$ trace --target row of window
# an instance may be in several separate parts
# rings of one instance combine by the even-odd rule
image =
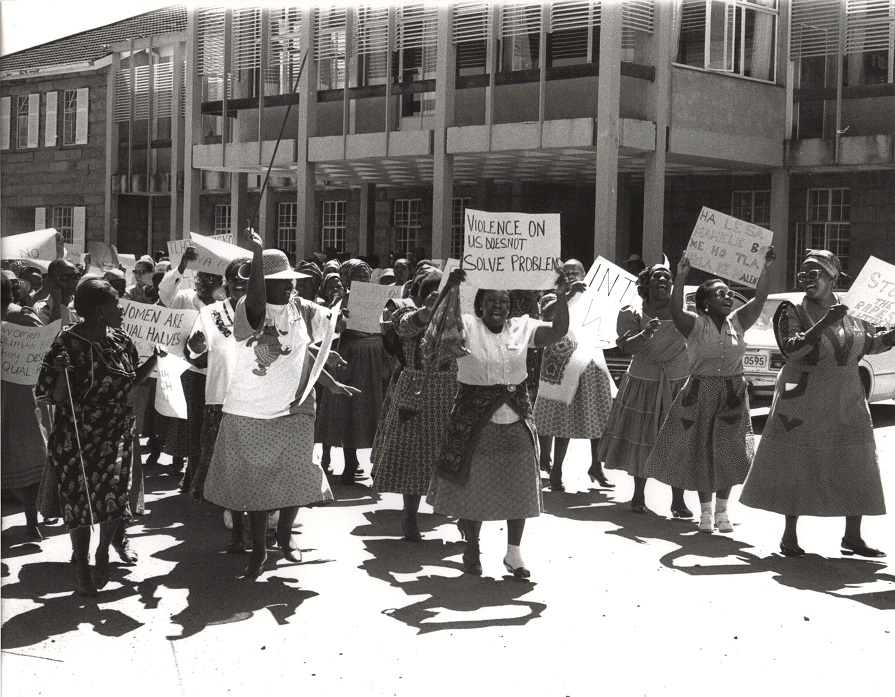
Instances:
[[[80,89],[27,94],[0,98],[0,150],[17,149],[32,149],[40,147],[40,127],[41,101],[43,101],[44,124],[42,146],[55,148],[59,143],[59,130],[61,126],[61,144],[65,146],[86,144],[88,139],[89,87]]]
[[[34,222],[34,230],[53,228],[62,234],[65,243],[80,251],[85,250],[86,227],[86,208],[82,206],[54,206],[50,207],[35,207]]]

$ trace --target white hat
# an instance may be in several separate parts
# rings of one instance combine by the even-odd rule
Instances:
[[[311,278],[308,274],[300,273],[293,270],[285,253],[280,250],[274,249],[263,250],[263,266],[265,279],[294,279]],[[240,267],[237,276],[245,281],[251,276],[251,267],[252,261],[245,263]]]

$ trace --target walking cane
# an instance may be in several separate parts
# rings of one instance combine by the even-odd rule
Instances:
[[[75,433],[79,456],[83,483],[90,521],[91,531],[95,529],[95,521],[91,503],[89,490],[81,445],[74,404],[71,390],[69,377],[67,368],[64,371],[72,413],[72,417]]]

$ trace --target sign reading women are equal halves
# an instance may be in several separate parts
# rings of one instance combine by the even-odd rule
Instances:
[[[691,266],[755,289],[764,265],[766,252],[773,240],[773,232],[703,206],[686,250]]]
[[[555,286],[557,269],[561,268],[560,249],[560,214],[497,213],[466,209],[464,219],[465,249],[461,267],[467,272],[467,281],[474,287],[496,289],[549,289]]]

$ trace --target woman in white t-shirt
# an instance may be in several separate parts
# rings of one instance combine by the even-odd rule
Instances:
[[[265,540],[267,511],[278,509],[277,542],[286,560],[301,562],[300,552],[292,540],[291,531],[299,507],[334,499],[323,471],[312,459],[315,406],[314,390],[301,402],[314,359],[308,350],[311,344],[324,336],[331,315],[327,309],[292,295],[294,280],[304,275],[292,270],[285,254],[278,250],[263,250],[260,235],[251,231],[253,261],[240,269],[240,276],[248,278],[247,294],[237,305],[233,325],[236,342],[233,369],[223,406],[223,417],[205,485],[205,499],[232,511],[249,511],[253,551],[244,576],[254,579],[262,573],[267,558]],[[354,391],[328,378],[321,381],[332,391],[350,396]]]

